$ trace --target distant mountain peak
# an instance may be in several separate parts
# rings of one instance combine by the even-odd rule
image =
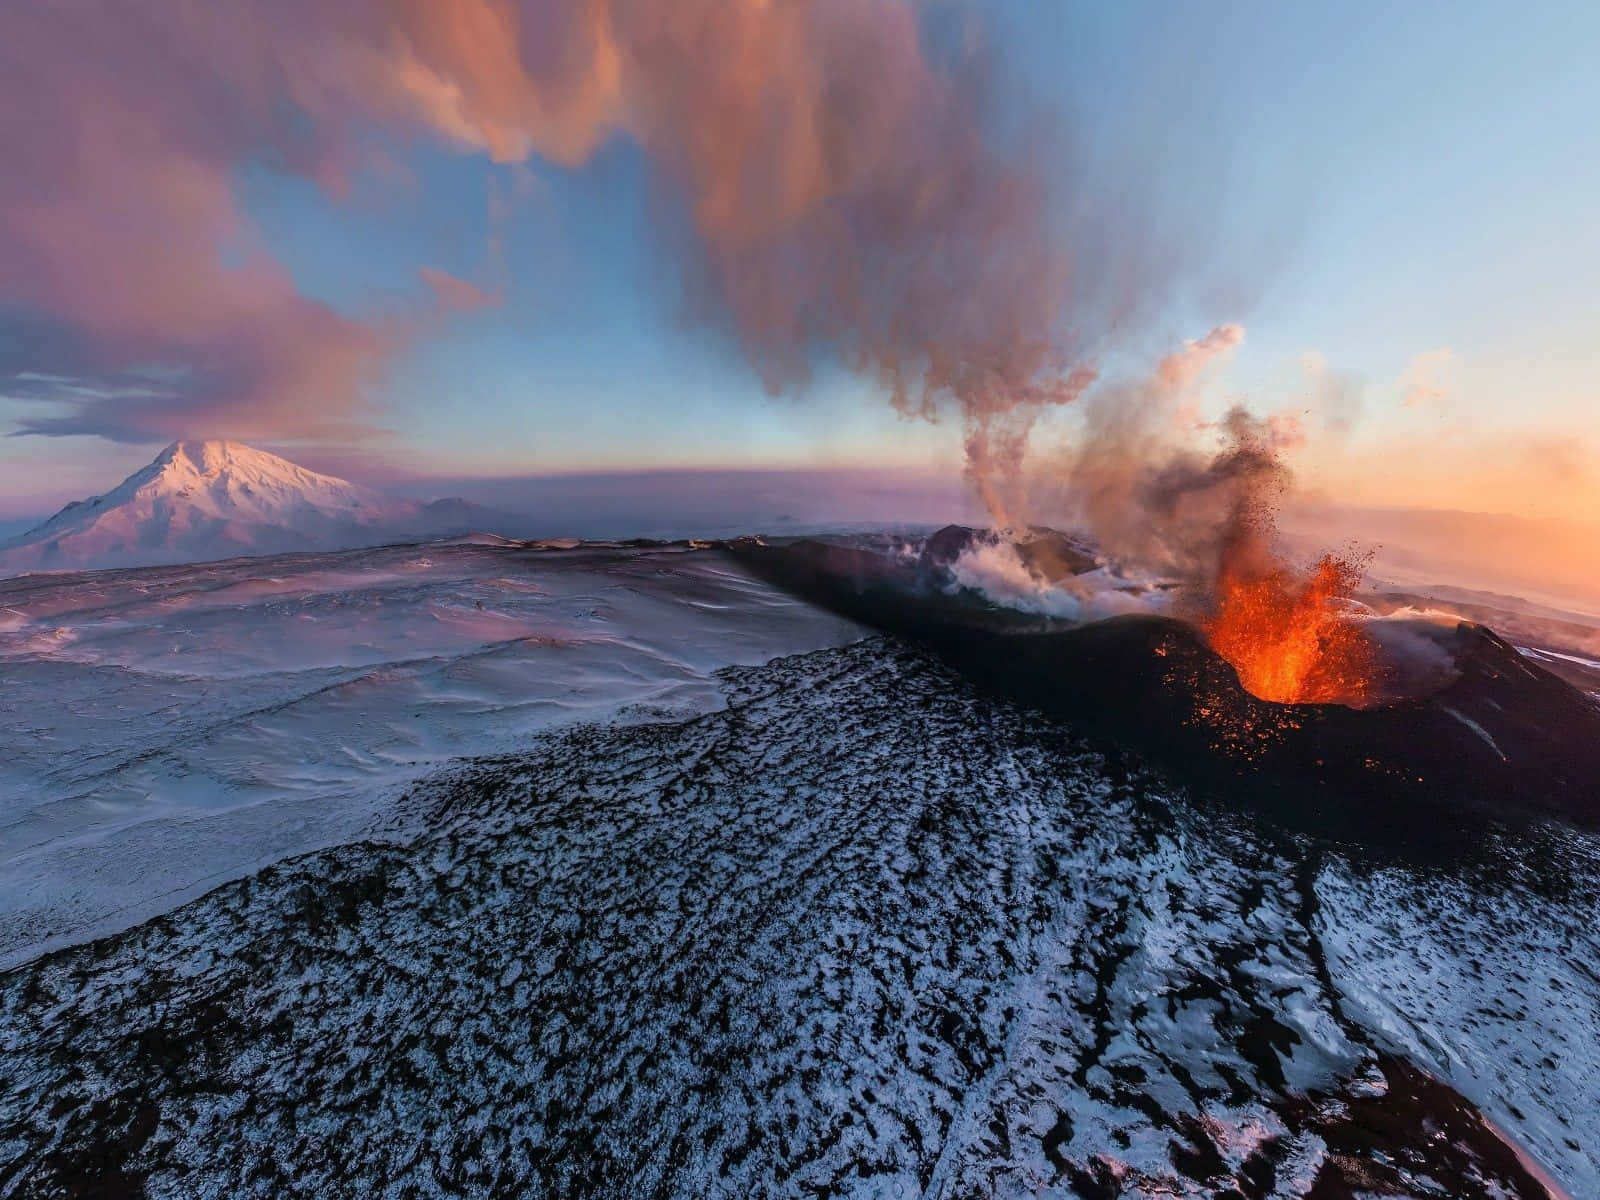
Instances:
[[[148,472],[138,486],[154,486],[163,491],[204,491],[220,503],[227,499],[254,496],[260,504],[272,499],[282,503],[378,511],[390,506],[378,493],[340,478],[311,471],[277,455],[237,442],[225,440],[174,441],[146,469],[125,481],[124,486]]]
[[[407,501],[392,501],[370,488],[307,469],[272,453],[236,441],[205,439],[173,441],[150,462],[106,494],[70,503],[38,527],[0,546],[0,575],[32,570],[66,570],[192,562],[244,555],[347,548],[465,531],[458,527],[472,512],[452,508],[449,528],[440,527],[447,513]]]

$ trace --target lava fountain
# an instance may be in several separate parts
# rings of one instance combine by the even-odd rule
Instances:
[[[1259,565],[1223,561],[1215,586],[1214,609],[1200,625],[1213,650],[1233,666],[1243,686],[1258,698],[1279,703],[1334,703],[1362,709],[1378,703],[1376,646],[1352,612],[1351,597],[1363,574],[1358,563],[1327,554],[1308,571],[1299,571],[1278,560]]]

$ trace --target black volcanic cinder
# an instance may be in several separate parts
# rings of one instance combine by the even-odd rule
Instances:
[[[1463,621],[1456,638],[1457,678],[1431,695],[1361,711],[1336,704],[1277,704],[1254,697],[1190,624],[1160,616],[1123,616],[1078,626],[995,607],[953,586],[941,565],[959,552],[954,534],[941,530],[921,558],[894,559],[853,547],[811,540],[770,544],[743,539],[729,550],[768,580],[838,612],[928,646],[981,685],[1131,747],[1191,783],[1251,796],[1283,811],[1356,836],[1405,836],[1446,814],[1471,813],[1509,818],[1556,816],[1589,828],[1600,827],[1600,707],[1584,692],[1531,662],[1488,628]]]

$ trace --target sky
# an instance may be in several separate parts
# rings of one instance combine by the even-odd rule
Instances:
[[[234,4],[191,10],[147,0],[73,0],[0,14],[0,65],[16,83],[0,129],[0,481],[0,520],[19,520],[108,489],[176,437],[235,436],[328,471],[426,494],[431,480],[663,469],[884,468],[956,475],[976,460],[1004,470],[1020,420],[1037,445],[1074,437],[1082,383],[1057,378],[1087,364],[1098,387],[1149,373],[1161,358],[1227,324],[1243,331],[1195,382],[1188,410],[1197,427],[1233,403],[1297,417],[1306,433],[1292,460],[1305,495],[1346,504],[1454,509],[1587,522],[1600,510],[1600,120],[1600,6],[1573,4],[1054,4],[877,0],[870,5],[563,0]],[[892,383],[949,349],[945,386],[894,401]]]

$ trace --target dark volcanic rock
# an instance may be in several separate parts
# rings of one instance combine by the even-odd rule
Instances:
[[[1014,543],[1014,548],[1025,565],[1036,574],[1048,581],[1056,581],[1068,576],[1082,574],[1095,570],[1100,564],[1089,551],[1069,537],[1054,530],[1038,529],[1028,539]]]
[[[1042,630],[1058,626],[1057,622],[989,604],[967,590],[954,589],[947,572],[929,569],[917,559],[888,556],[867,550],[814,539],[772,544],[754,539],[741,539],[726,546],[742,565],[772,582],[825,607],[886,631],[920,634],[944,632],[955,635],[972,630]],[[963,527],[952,526],[948,529],[971,533]]]
[[[970,527],[958,525],[947,525],[927,537],[921,551],[921,557],[925,563],[940,566],[947,566],[956,561],[973,543],[978,531]]]

